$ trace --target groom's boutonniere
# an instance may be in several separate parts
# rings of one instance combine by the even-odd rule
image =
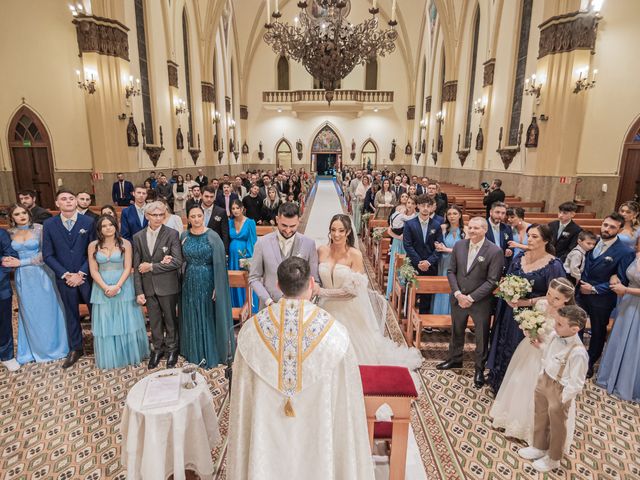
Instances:
[[[162,248],[163,253],[166,254],[168,250],[168,247],[164,246]]]
[[[87,230],[83,229],[80,229],[79,232],[80,235],[83,235],[87,233]]]
[[[217,221],[221,221],[221,217],[219,216],[214,216],[214,220]]]
[[[561,234],[561,236],[565,238],[569,236],[570,234],[569,232],[563,231]]]
[[[603,259],[607,262],[613,262],[613,258],[609,256],[608,256]]]
[[[486,259],[482,256],[478,256],[477,259],[479,263],[485,262],[483,261]]]
[[[502,234],[504,235],[504,239],[507,240],[508,240],[509,237],[507,233]]]
[[[436,230],[434,229],[430,229],[430,233],[431,235],[435,234]]]
[[[299,252],[298,252],[294,254],[294,256],[300,258],[304,258],[302,254]]]

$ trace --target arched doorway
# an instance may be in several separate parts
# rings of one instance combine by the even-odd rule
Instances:
[[[340,140],[337,134],[329,125],[325,125],[317,134],[313,141],[311,150],[312,158],[312,165],[316,164],[316,170],[319,175],[329,175],[333,176],[340,169],[342,158],[342,149]]]
[[[32,189],[36,191],[39,204],[48,208],[55,208],[54,201],[54,185],[52,152],[50,138],[43,123],[36,114],[24,104],[14,116],[10,124],[8,144],[11,155],[14,183],[16,191],[24,189]]]
[[[370,170],[377,169],[377,148],[372,139],[368,139],[363,146],[361,152],[362,164],[362,168]]]
[[[638,200],[640,197],[640,119],[638,119],[625,140],[623,149],[620,173],[620,184],[616,201],[616,208],[625,201],[630,200]]]
[[[292,149],[290,143],[285,139],[281,139],[276,148],[276,168],[277,170],[281,169],[288,170],[292,167]]]

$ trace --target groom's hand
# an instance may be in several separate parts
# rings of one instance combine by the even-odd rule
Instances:
[[[136,297],[136,302],[140,305],[145,305],[146,303],[146,298],[144,294],[141,294]]]
[[[423,260],[418,263],[418,269],[422,271],[428,271],[431,265],[427,260]]]

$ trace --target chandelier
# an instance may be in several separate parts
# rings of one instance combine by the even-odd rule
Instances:
[[[316,8],[324,14],[317,17],[308,12],[307,1],[300,1],[296,4],[300,9],[293,26],[279,21],[281,14],[276,0],[276,9],[270,17],[267,9],[267,21],[264,40],[276,53],[301,63],[312,76],[320,81],[322,87],[325,91],[325,97],[330,106],[338,82],[345,77],[359,64],[365,64],[371,59],[393,52],[398,34],[394,28],[397,24],[395,17],[395,0],[391,19],[388,23],[390,28],[383,30],[379,30],[377,1],[373,0],[373,7],[368,10],[372,17],[359,24],[353,24],[346,20],[344,10],[347,5],[346,0],[313,0]]]

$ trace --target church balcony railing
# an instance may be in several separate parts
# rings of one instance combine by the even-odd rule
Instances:
[[[364,110],[383,110],[391,108],[394,100],[394,92],[377,90],[336,90],[330,106],[327,103],[324,90],[308,89],[310,90],[270,91],[262,91],[263,107],[268,110],[289,111],[295,114],[299,112],[341,111],[361,114]]]

